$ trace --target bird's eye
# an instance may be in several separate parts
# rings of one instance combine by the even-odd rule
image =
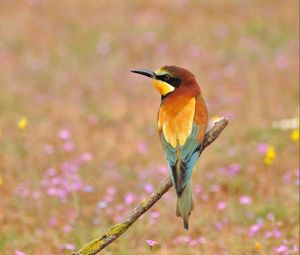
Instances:
[[[170,75],[166,74],[164,76],[164,80],[167,81],[169,81],[171,79]]]

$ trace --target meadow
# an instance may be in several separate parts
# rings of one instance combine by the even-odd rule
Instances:
[[[217,140],[203,152],[193,176],[195,208],[190,218],[190,231],[183,230],[181,219],[175,216],[176,196],[173,188],[122,236],[102,252],[109,255],[250,255],[299,254],[299,2],[294,0],[211,1],[207,0],[143,1],[66,1],[26,0],[18,1],[0,0],[0,255],[37,255],[70,254],[123,218],[142,199],[149,195],[169,173],[157,133],[156,118],[161,98],[148,79],[130,73],[130,69],[143,68],[155,70],[163,65],[172,64],[188,68],[197,76],[209,111],[210,126],[220,117],[228,117],[229,124]]]

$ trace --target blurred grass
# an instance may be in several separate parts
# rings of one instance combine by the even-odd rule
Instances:
[[[0,177],[4,180],[0,187],[0,254],[13,254],[17,249],[30,254],[71,254],[63,244],[70,243],[78,247],[107,228],[128,212],[141,197],[146,195],[144,184],[156,186],[167,173],[162,168],[165,163],[156,132],[155,120],[160,99],[148,80],[133,75],[128,71],[133,68],[155,69],[166,64],[175,64],[192,70],[198,78],[211,115],[229,116],[230,124],[217,142],[204,152],[193,178],[195,184],[201,185],[201,192],[195,192],[196,207],[191,217],[191,231],[183,231],[181,221],[175,217],[175,197],[172,191],[148,213],[143,216],[120,240],[108,247],[105,254],[271,254],[280,244],[291,248],[299,243],[298,204],[299,200],[297,180],[299,145],[290,139],[291,130],[273,130],[272,121],[298,117],[299,105],[299,3],[293,0],[283,1],[204,1],[64,1],[43,1],[39,0],[13,1],[0,1]],[[49,196],[43,182],[47,168],[60,169],[62,163],[78,161],[83,152],[89,152],[94,158],[79,165],[79,175],[84,187],[63,199]],[[270,166],[265,166],[263,156],[256,151],[260,143],[275,146],[276,158]],[[98,202],[104,201],[109,187],[115,187],[116,193],[104,209],[97,209]],[[240,171],[233,175],[224,175],[220,169],[234,163],[240,165]],[[196,243],[175,241],[181,236],[189,236],[192,240],[201,237],[206,241]],[[249,230],[261,218],[263,226],[255,235],[249,236]],[[23,116],[28,117],[28,126],[21,132],[16,123]],[[278,229],[283,233],[280,237],[267,238],[264,233]],[[251,204],[242,206],[238,200],[245,194],[253,199]],[[62,128],[72,133],[69,141],[58,138]],[[151,250],[146,243],[147,238],[160,243]],[[227,203],[225,210],[218,210],[216,205],[220,200]],[[123,203],[129,192],[135,199],[131,204]],[[85,184],[94,187],[91,192],[84,192]],[[72,143],[74,148],[68,152],[66,142]],[[261,242],[261,249],[255,250],[256,241]],[[152,218],[151,212],[159,212],[158,218]]]

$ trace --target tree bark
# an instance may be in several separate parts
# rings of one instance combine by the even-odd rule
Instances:
[[[164,179],[156,190],[150,195],[139,203],[129,214],[122,222],[118,223],[101,235],[82,247],[79,251],[72,255],[94,255],[98,253],[124,233],[136,220],[153,206],[172,186],[172,182],[170,176],[168,177]],[[228,121],[225,117],[217,122],[211,130],[206,133],[201,152],[216,139],[227,125]]]

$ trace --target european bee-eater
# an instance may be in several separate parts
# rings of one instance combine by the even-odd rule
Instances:
[[[177,193],[177,204],[176,215],[183,218],[184,229],[188,229],[188,224],[189,216],[194,206],[192,195],[192,185],[191,178],[194,167],[200,155],[200,149],[202,145],[206,131],[208,118],[207,109],[203,98],[201,94],[201,90],[193,74],[189,71],[183,68],[175,66],[165,66],[154,72],[142,69],[136,70],[132,70],[132,72],[147,76],[153,79],[154,87],[158,90],[161,95],[161,102],[157,118],[159,135],[161,142],[168,164],[172,181]]]

